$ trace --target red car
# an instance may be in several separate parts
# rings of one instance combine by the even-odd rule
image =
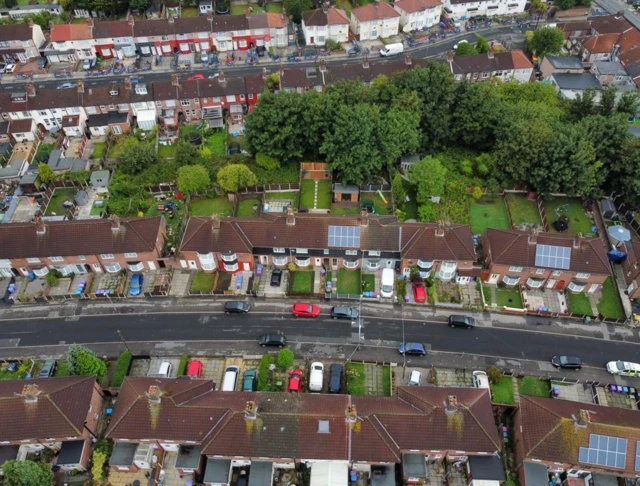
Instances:
[[[191,360],[188,365],[187,370],[187,377],[194,379],[202,379],[203,364],[200,360]]]
[[[292,307],[292,315],[299,317],[318,317],[320,313],[320,308],[316,305],[305,303],[295,303]]]
[[[422,303],[426,302],[426,291],[425,286],[423,282],[413,282],[413,287],[414,301],[417,303]]]
[[[288,385],[288,392],[295,393],[302,393],[302,387],[303,375],[302,371],[295,369],[290,373]]]
[[[193,75],[188,77],[188,80],[204,80],[205,78],[203,74],[195,74]]]

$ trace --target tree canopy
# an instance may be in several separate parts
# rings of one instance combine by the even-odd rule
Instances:
[[[120,158],[119,168],[123,173],[131,175],[137,175],[149,167],[157,163],[158,158],[153,145],[148,142],[141,142],[133,137],[128,137],[118,149]]]
[[[542,27],[535,30],[532,35],[527,38],[527,47],[532,51],[541,59],[550,54],[554,54],[560,52],[565,41],[564,35],[563,31],[555,27]]]
[[[27,460],[8,460],[3,465],[3,474],[5,483],[9,486],[51,486],[53,481],[53,475],[49,464]]]
[[[200,192],[208,188],[211,182],[207,169],[201,165],[186,165],[178,169],[177,184],[179,190],[185,194],[192,194]]]
[[[219,187],[228,192],[235,192],[240,188],[257,185],[257,178],[253,172],[245,165],[241,164],[229,164],[219,170],[217,174],[217,180]]]

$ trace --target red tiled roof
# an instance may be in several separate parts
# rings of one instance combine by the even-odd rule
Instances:
[[[126,37],[131,37],[133,34],[133,26],[127,21],[103,21],[94,23],[94,35],[95,39]]]
[[[270,28],[285,28],[288,24],[287,20],[283,16],[283,15],[271,12],[267,12],[266,15],[268,26]]]
[[[343,10],[332,7],[331,6],[326,12],[322,9],[317,9],[303,13],[303,19],[306,26],[316,26],[339,25],[350,24],[349,19]]]
[[[636,30],[623,16],[613,15],[609,15],[605,16],[600,16],[592,17],[587,19],[594,34],[606,34],[615,33],[620,34],[630,29]]]
[[[95,376],[79,376],[73,377],[24,380],[0,381],[0,427],[2,440],[13,441],[19,440],[75,437],[81,435],[88,414],[95,382]],[[22,395],[25,385],[35,385],[39,394],[35,403],[27,403]]]
[[[54,24],[51,29],[50,35],[53,42],[61,42],[75,40],[84,40],[93,39],[93,36],[91,28],[88,24],[85,23],[81,24]]]
[[[175,380],[128,377],[123,384],[107,434],[109,438],[136,440],[144,439],[189,440],[202,444],[202,454],[224,456],[351,460],[355,461],[398,462],[402,451],[413,447],[422,450],[449,449],[492,453],[502,448],[493,418],[489,395],[486,390],[469,389],[425,388],[418,390],[399,387],[397,397],[350,397],[346,395],[325,395],[223,392],[213,391],[212,382],[201,380]],[[445,414],[443,405],[449,395],[456,395],[458,402],[453,418]],[[245,419],[244,407],[249,399],[257,403],[257,420]],[[161,403],[151,403],[145,394],[153,384],[162,390]],[[345,421],[345,412],[350,402],[356,406],[358,420],[354,426]],[[319,432],[319,421],[326,421],[330,433]]]
[[[33,119],[29,118],[27,119],[23,119],[11,120],[9,123],[9,133],[24,133],[31,132],[32,127],[33,123]]]
[[[534,69],[531,63],[522,51],[513,51],[511,52],[495,53],[492,58],[489,54],[466,55],[462,56],[454,56],[451,65],[452,74],[465,74],[485,72],[489,73],[497,71],[511,71],[517,69]]]
[[[636,475],[635,464],[636,454],[640,453],[637,449],[640,439],[640,422],[637,411],[613,407],[606,407],[597,405],[564,400],[527,396],[520,396],[520,412],[522,419],[522,436],[525,458],[573,464],[579,464],[579,447],[588,447],[590,433],[627,439],[626,462],[624,473]],[[575,422],[582,416],[587,412],[588,423],[581,427]],[[590,469],[604,469],[621,471],[614,468],[600,468],[595,465],[588,465]]]
[[[570,271],[609,275],[611,272],[604,243],[601,238],[583,238],[578,248],[574,248],[575,237],[570,235],[546,233],[539,233],[535,244],[529,242],[530,233],[523,231],[488,228],[485,233],[483,240],[485,247],[485,251],[491,258],[492,263],[514,266],[535,267],[536,245],[545,245],[565,247],[571,249],[570,262]]]
[[[413,13],[418,12],[429,9],[434,8],[441,5],[441,0],[398,0],[394,5],[408,13]]]
[[[382,2],[375,2],[359,7],[355,8],[351,11],[351,15],[356,17],[357,21],[364,22],[380,19],[393,18],[400,17],[400,14],[392,7],[388,3]]]
[[[610,53],[617,42],[620,36],[619,34],[614,33],[610,34],[606,34],[583,37],[577,40],[590,54],[599,53]]]

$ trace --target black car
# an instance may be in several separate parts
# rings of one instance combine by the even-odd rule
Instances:
[[[557,368],[568,369],[582,369],[582,362],[580,358],[573,356],[567,356],[561,355],[563,356],[554,356],[551,360],[552,365]]]
[[[448,319],[449,326],[454,327],[462,327],[470,329],[475,327],[475,321],[472,317],[461,315],[451,315]]]
[[[281,334],[263,334],[258,340],[258,342],[262,347],[271,346],[283,347],[286,346],[286,337]]]
[[[243,301],[232,301],[224,304],[224,312],[226,313],[241,314],[248,313],[250,309],[250,305]]]
[[[353,307],[339,306],[335,306],[337,307],[332,307],[331,312],[331,317],[334,319],[345,319],[354,320],[358,318],[359,314],[359,310]]]
[[[329,392],[330,393],[341,393],[342,389],[342,382],[343,366],[339,364],[331,364],[330,367]]]
[[[271,286],[279,287],[281,285],[282,275],[282,270],[278,269],[274,269],[271,274],[271,278],[270,283]]]

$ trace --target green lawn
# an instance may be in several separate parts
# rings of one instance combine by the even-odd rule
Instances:
[[[104,155],[104,154],[106,147],[106,143],[104,142],[95,142],[93,146],[93,152],[91,156],[94,159],[101,159]]]
[[[356,215],[360,214],[360,209],[356,208],[346,208],[334,207],[334,205],[332,205],[331,212],[331,214],[340,215]]]
[[[87,23],[87,19],[85,18],[80,17],[72,19],[72,23],[75,24],[85,24]],[[27,1],[24,5],[28,4],[28,0]],[[19,5],[22,3],[18,2],[18,6]]]
[[[592,316],[593,314],[591,306],[588,297],[583,293],[575,293],[567,292],[566,294],[570,311],[573,313],[581,315]]]
[[[304,179],[302,182],[301,191],[300,204],[305,206],[310,209],[316,208],[317,209],[329,209],[331,205],[331,181],[327,179],[319,180]],[[317,205],[314,201],[315,189],[316,182],[318,183],[317,200]]]
[[[49,155],[54,149],[55,145],[51,144],[41,143],[38,147],[35,157],[35,161],[40,162],[48,162]]]
[[[67,210],[63,205],[64,201],[69,201],[73,202],[75,196],[77,192],[77,188],[59,188],[54,191],[52,198],[46,208],[45,215],[47,216],[52,215],[54,212],[58,215],[63,215]]]
[[[258,216],[261,203],[260,200],[253,198],[251,199],[245,199],[239,202],[237,210],[237,217],[249,217]],[[257,210],[254,210],[254,206],[257,206]]]
[[[614,283],[613,282],[611,277],[608,277],[604,284],[603,283],[602,295],[597,305],[598,310],[604,317],[614,319],[624,319],[625,315],[620,303],[618,293]]]
[[[188,7],[184,8],[184,6],[181,10],[181,17],[185,18],[188,17],[197,17],[199,16],[199,12],[197,8],[193,7]]]
[[[377,192],[368,192],[361,195],[361,206],[373,203],[375,214],[380,215],[389,215],[390,213],[388,208],[391,204],[392,197],[390,193],[383,193],[384,196],[387,202],[385,203]]]
[[[528,199],[526,195],[520,194],[508,193],[506,196],[507,201],[514,225],[529,224],[535,224],[540,225],[542,224],[539,210],[538,211],[537,201]]]
[[[159,146],[158,144],[158,156],[161,158],[174,158],[176,155],[177,150],[177,146],[176,144],[170,145],[164,145],[160,144]]]
[[[490,386],[492,394],[492,401],[496,403],[513,404],[515,403],[513,384],[512,380],[510,376],[505,376],[500,383],[496,384],[491,384]]]
[[[308,294],[313,293],[314,271],[295,271],[290,273],[290,277],[292,281],[291,288],[293,292],[297,293],[301,293]]]
[[[418,219],[418,204],[416,200],[416,194],[414,189],[410,182],[403,178],[403,186],[409,199],[409,202],[405,202],[402,204],[396,200],[396,207],[404,211],[406,215],[406,219]]]
[[[337,284],[337,292],[340,294],[348,294],[359,295],[361,290],[360,288],[361,284],[360,276],[361,274],[360,269],[353,270],[349,270],[345,268],[338,269]]]
[[[361,278],[362,282],[362,291],[375,291],[375,276],[372,274],[363,274]]]
[[[545,380],[540,380],[532,376],[526,376],[518,380],[519,394],[524,395],[535,396],[548,398],[550,395],[550,386],[549,381]]]
[[[474,234],[483,234],[486,228],[493,228],[508,229],[510,226],[507,211],[501,196],[497,196],[487,197],[485,196],[476,201],[473,201],[470,206],[471,227]]]
[[[215,279],[215,273],[206,273],[202,271],[198,271],[194,277],[191,284],[191,292],[208,292],[212,291]]]
[[[242,15],[246,14],[247,8],[248,6],[245,4],[232,4],[230,7],[230,15]],[[254,9],[254,10],[258,8],[257,5]]]
[[[360,396],[365,395],[365,382],[364,365],[356,363],[346,363],[346,373],[347,393],[351,395],[356,395]]]
[[[72,375],[69,368],[69,364],[67,360],[61,360],[57,362],[57,366],[55,371],[53,375],[55,377],[64,377]]]
[[[593,221],[587,215],[580,199],[561,197],[552,197],[543,201],[551,232],[557,232],[553,227],[552,223],[562,216],[566,216],[569,221],[569,225],[568,232],[575,235],[581,233],[585,236],[592,235],[591,228]]]
[[[223,130],[218,130],[214,131],[207,132],[204,144],[211,152],[211,155],[226,155],[225,144],[225,134]]]
[[[516,288],[511,289],[501,288],[496,288],[496,302],[499,307],[504,306],[516,308],[523,308],[521,296],[520,291]]]
[[[221,217],[232,216],[233,212],[233,205],[225,196],[220,196],[215,198],[195,198],[191,200],[190,207],[190,216],[212,216],[213,214],[217,214]]]

